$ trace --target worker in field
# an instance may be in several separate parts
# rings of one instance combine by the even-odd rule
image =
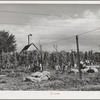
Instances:
[[[62,74],[65,73],[65,68],[66,66],[63,62],[62,64]]]
[[[83,69],[83,62],[81,60],[80,65],[80,69]]]
[[[80,61],[80,69],[82,69],[86,68],[86,64],[82,61]]]
[[[60,66],[57,62],[55,65],[55,68],[57,76],[58,76],[60,70]]]

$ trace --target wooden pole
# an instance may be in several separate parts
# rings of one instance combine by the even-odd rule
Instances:
[[[43,71],[43,62],[42,51],[42,45],[41,45],[39,40],[40,49],[40,53],[41,59],[40,57],[41,61],[40,59],[41,62],[40,62],[42,66],[42,70],[40,71]]]
[[[29,34],[28,37],[28,46],[30,43],[29,38]]]
[[[32,34],[29,34],[28,37],[28,45],[30,45],[30,36],[32,36]]]
[[[42,70],[43,72],[43,61],[42,50],[42,45],[40,45],[41,51],[41,58]]]
[[[78,35],[76,35],[76,41],[77,51],[77,55],[78,63],[77,63],[79,71],[79,78],[82,79],[82,75],[80,65],[80,59],[79,48]]]
[[[57,48],[57,44],[56,47],[54,44],[53,46],[56,52],[58,52]]]
[[[59,63],[58,59],[59,61],[58,57],[59,57],[57,45],[53,45],[54,48],[57,54],[56,56],[57,58],[57,66]]]

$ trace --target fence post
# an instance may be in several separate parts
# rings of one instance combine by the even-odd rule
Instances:
[[[79,48],[78,35],[76,35],[76,41],[77,51],[77,55],[78,63],[77,63],[79,71],[79,78],[82,79],[82,75],[80,65],[80,59]]]
[[[40,45],[40,51],[41,59],[42,71],[44,70],[43,67],[43,61],[42,50],[42,45]]]

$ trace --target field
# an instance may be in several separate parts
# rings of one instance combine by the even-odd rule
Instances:
[[[50,80],[46,81],[43,81],[39,83],[35,83],[30,81],[23,81],[23,77],[24,77],[31,74],[31,72],[30,71],[26,71],[18,69],[14,70],[14,72],[11,71],[14,69],[8,69],[10,70],[4,69],[2,71],[2,75],[0,75],[0,90],[13,90],[11,91],[15,90],[22,91],[22,90],[25,91],[46,91],[50,90],[57,91],[95,91],[100,90],[100,70],[99,68],[99,73],[97,74],[82,74],[82,80],[79,79],[79,75],[77,73],[76,75],[72,73],[73,74],[66,74],[68,73],[61,74],[59,71],[59,75],[55,74],[55,70],[50,70],[51,74],[51,76]]]

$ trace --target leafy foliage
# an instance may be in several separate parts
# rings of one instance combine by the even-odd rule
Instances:
[[[3,31],[0,31],[0,52],[3,52],[1,51],[6,52],[14,52],[16,49],[16,43],[15,36],[11,34],[10,35],[8,31],[7,33],[4,29]]]

